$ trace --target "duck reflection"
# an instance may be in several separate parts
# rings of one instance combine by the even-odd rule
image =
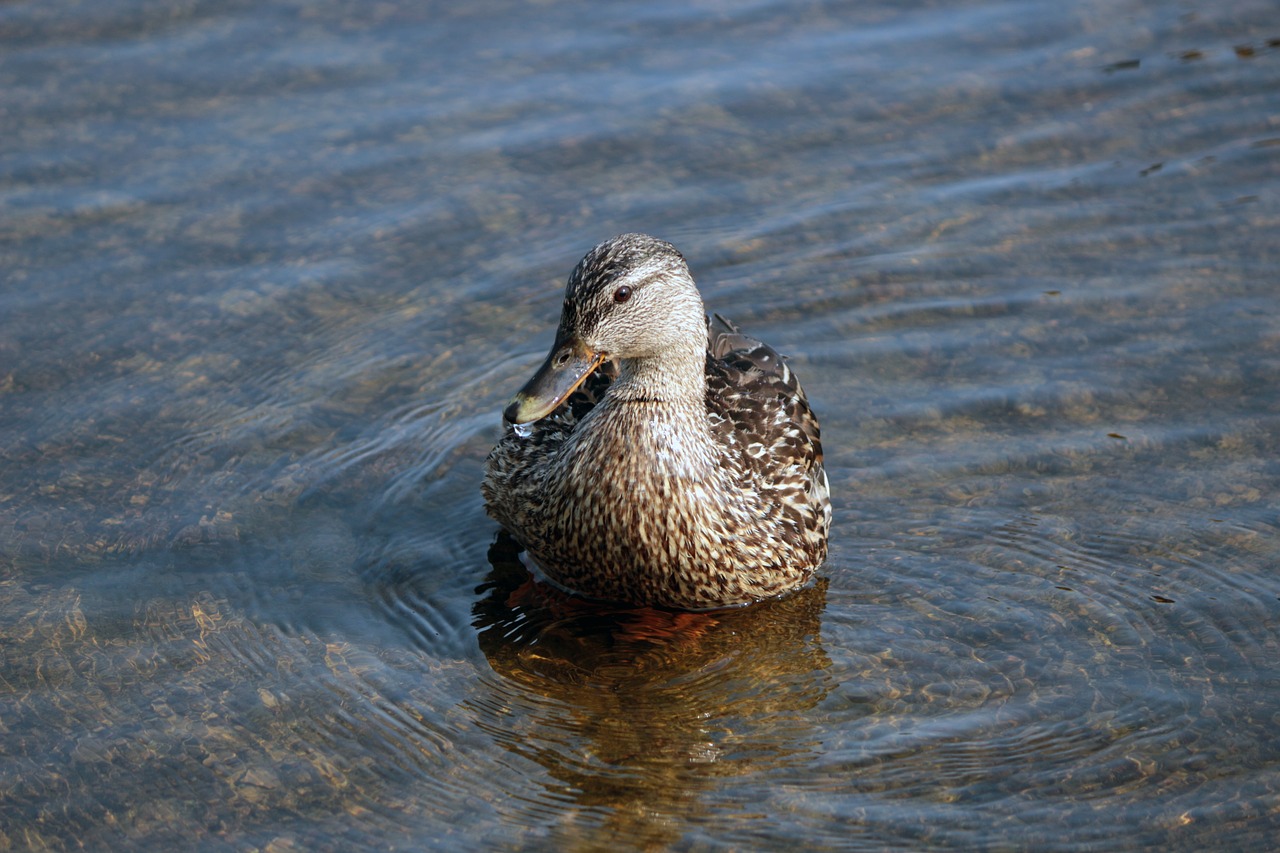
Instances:
[[[829,692],[828,662],[819,634],[827,581],[782,598],[735,610],[694,613],[600,604],[572,597],[532,577],[519,558],[519,545],[502,533],[488,553],[493,568],[473,609],[480,645],[497,678],[486,697],[474,701],[481,726],[503,747],[542,766],[559,785],[548,786],[546,802],[524,804],[527,819],[554,823],[553,831],[596,841],[611,837],[643,846],[667,844],[689,818],[718,808],[751,814],[752,804],[717,791],[717,780],[760,775],[779,765],[804,761],[820,748],[821,728],[811,712]]]

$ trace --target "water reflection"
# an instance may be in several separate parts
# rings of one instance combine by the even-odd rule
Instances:
[[[791,596],[744,609],[699,613],[603,605],[571,597],[533,578],[519,559],[517,544],[502,534],[488,553],[493,568],[473,609],[481,648],[498,679],[489,679],[492,692],[472,702],[478,724],[509,752],[540,765],[557,784],[544,801],[532,801],[519,815],[535,827],[553,821],[559,833],[624,838],[641,846],[670,844],[688,830],[682,822],[726,808],[751,810],[748,803],[718,803],[709,795],[718,780],[810,762],[821,749],[822,732],[807,715],[828,695],[830,662],[819,633],[826,600],[827,579]]]

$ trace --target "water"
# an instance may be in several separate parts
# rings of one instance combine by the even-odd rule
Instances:
[[[1280,830],[1278,454],[1280,149],[1280,26],[1271,3],[644,4],[42,3],[0,5],[0,556],[0,846],[19,848],[661,848],[1258,849]],[[671,239],[688,255],[708,305],[789,355],[821,418],[837,517],[823,582],[797,596],[731,613],[684,615],[590,608],[535,585],[482,510],[477,484],[505,402],[546,354],[568,270],[598,240],[631,229]]]

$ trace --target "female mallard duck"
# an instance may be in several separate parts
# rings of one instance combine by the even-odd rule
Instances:
[[[817,421],[797,380],[775,350],[742,334],[719,315],[708,325],[701,299],[683,256],[669,243],[642,234],[624,234],[590,250],[569,276],[558,333],[547,360],[504,410],[504,435],[487,459],[483,492],[488,513],[510,531],[554,583],[589,597],[634,604],[700,609],[737,605],[777,595],[806,583],[825,558],[831,512]]]

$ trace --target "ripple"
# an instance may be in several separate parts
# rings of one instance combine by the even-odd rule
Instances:
[[[823,632],[838,684],[823,704],[832,733],[817,764],[822,771],[795,785],[789,801],[824,814],[860,814],[859,839],[909,839],[967,846],[982,836],[989,821],[1017,821],[1026,840],[1055,844],[1046,827],[1090,803],[1153,821],[1145,838],[1158,840],[1182,824],[1178,808],[1271,766],[1266,713],[1256,717],[1241,696],[1277,679],[1265,664],[1280,646],[1280,588],[1257,558],[1275,550],[1274,525],[1265,510],[1221,522],[1159,492],[1168,482],[1115,477],[1123,487],[1082,510],[1071,465],[1029,480],[1017,464],[969,490],[967,503],[946,503],[921,488],[931,499],[892,503],[858,513],[859,539],[832,550],[832,587]],[[1117,824],[1072,833],[1072,845],[1104,840]],[[1216,755],[1234,756],[1225,777],[1215,776]],[[804,793],[812,785],[830,799],[823,807]],[[1265,796],[1238,814],[1260,813]]]
[[[4,266],[0,340],[0,733],[0,847],[662,849],[1268,849],[1277,831],[1278,480],[1275,243],[1274,0],[1240,0],[1181,15],[1159,4],[963,4],[945,10],[869,4],[645,5],[594,8],[589,39],[576,5],[443,10],[419,5],[105,3],[5,5]],[[693,263],[708,302],[792,356],[822,419],[837,512],[825,582],[794,597],[731,613],[686,615],[584,604],[539,586],[486,520],[477,488],[502,406],[551,334],[564,276],[586,245],[635,227],[675,239]]]

